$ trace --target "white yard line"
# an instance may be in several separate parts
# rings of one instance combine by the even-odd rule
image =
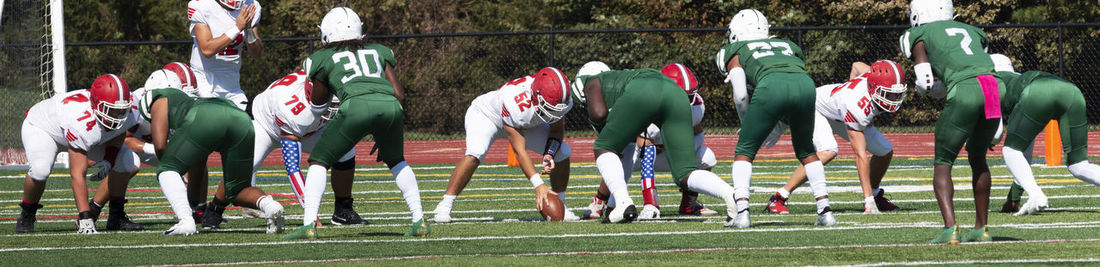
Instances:
[[[945,261],[920,261],[898,262],[882,262],[865,264],[845,265],[834,265],[832,266],[863,267],[894,266],[912,266],[935,265],[954,265],[977,264],[1032,264],[1055,263],[1093,263],[1100,262],[1100,258],[1082,258],[1078,259],[1056,258],[1048,258],[1044,259],[1014,259],[992,260],[967,260]]]

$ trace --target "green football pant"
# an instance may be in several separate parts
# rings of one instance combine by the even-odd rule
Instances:
[[[355,96],[343,100],[338,114],[328,124],[322,132],[319,143],[315,146],[308,161],[316,162],[329,166],[334,164],[368,134],[372,135],[378,150],[380,160],[391,166],[404,161],[403,144],[403,109],[398,101],[394,96],[382,94],[368,94]]]
[[[763,78],[758,84],[751,98],[748,110],[744,114],[735,154],[754,158],[759,149],[778,121],[783,120],[789,121],[795,155],[800,161],[815,153],[813,138],[816,92],[813,80],[806,73],[773,73]]]
[[[610,109],[604,126],[593,145],[594,150],[605,150],[620,153],[627,144],[635,141],[637,136],[652,123],[660,127],[661,133],[674,182],[682,188],[687,188],[681,181],[691,172],[695,170],[697,161],[694,149],[694,139],[689,100],[680,87],[664,76],[642,74],[632,80],[626,85],[627,90]]]
[[[1045,79],[1041,78],[1035,80],[1023,90],[1020,100],[1013,109],[1013,114],[1007,119],[1005,146],[1024,152],[1038,134],[1043,131],[1048,121],[1054,119],[1058,120],[1066,165],[1072,164],[1087,160],[1087,123],[1085,101],[1080,89],[1071,83],[1056,79]]]
[[[948,93],[945,105],[937,121],[935,129],[935,151],[934,164],[954,165],[960,150],[965,143],[967,151],[972,156],[985,156],[998,127],[999,119],[985,119],[985,113],[984,109],[985,101],[979,82],[975,77],[957,83]],[[1004,86],[1003,80],[997,79],[998,87]]]
[[[241,110],[234,104],[224,99],[200,99],[189,111],[184,122],[174,133],[167,145],[165,153],[157,170],[158,174],[165,171],[172,171],[182,174],[196,164],[206,161],[209,154],[216,151],[221,155],[227,200],[232,203],[240,192],[251,185],[251,179],[254,141],[254,130],[248,114]]]

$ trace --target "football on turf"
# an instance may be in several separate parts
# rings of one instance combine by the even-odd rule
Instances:
[[[541,212],[542,218],[548,221],[563,221],[564,212],[564,208],[562,203],[555,197],[551,197],[547,199],[549,200],[541,204],[536,202],[537,205],[541,205]]]

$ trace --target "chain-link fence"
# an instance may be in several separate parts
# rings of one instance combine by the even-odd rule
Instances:
[[[614,69],[637,68],[659,68],[667,63],[678,62],[689,66],[699,79],[701,93],[707,102],[707,117],[704,121],[708,134],[734,134],[739,124],[732,106],[729,87],[717,70],[714,55],[728,39],[724,28],[700,29],[584,30],[379,36],[367,36],[370,40],[391,47],[396,53],[398,76],[407,89],[406,139],[445,139],[462,138],[464,114],[471,100],[481,94],[495,89],[511,79],[531,74],[545,66],[556,66],[571,77],[583,63],[593,60],[605,61]],[[1003,53],[1016,60],[1017,70],[1043,70],[1057,74],[1078,85],[1087,97],[1090,124],[1100,123],[1100,76],[1095,75],[1100,67],[1100,23],[1081,24],[983,25],[991,40],[989,51]],[[892,59],[901,63],[912,82],[911,64],[898,50],[898,39],[907,27],[902,25],[877,26],[774,27],[771,33],[777,37],[792,40],[803,48],[809,73],[819,85],[842,82],[847,79],[852,61],[871,62],[878,59]],[[118,73],[137,89],[148,73],[171,61],[189,62],[191,40],[152,42],[73,42],[67,47],[68,89],[85,88],[99,73]],[[4,17],[4,35],[0,44],[0,88],[7,97],[0,101],[3,123],[0,133],[2,148],[20,147],[18,130],[23,111],[38,100],[36,65],[26,63],[37,50],[34,38],[16,40],[10,33],[13,18]],[[271,82],[299,68],[301,59],[321,46],[317,38],[265,38],[263,58],[245,59],[242,71],[242,86],[249,96],[254,96]],[[880,116],[875,123],[888,132],[931,132],[942,103],[910,93],[900,112]],[[566,119],[570,136],[594,135],[585,121],[586,112],[571,112]]]

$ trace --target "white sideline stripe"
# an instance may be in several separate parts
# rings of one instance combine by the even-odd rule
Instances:
[[[831,265],[834,266],[862,267],[893,266],[897,266],[901,265],[906,266],[929,265],[952,265],[975,264],[1007,264],[1016,263],[1020,264],[1027,263],[1089,263],[1100,262],[1100,259],[1096,258],[1066,259],[1068,258],[1049,258],[1045,259],[1018,259],[996,260],[967,260],[945,261],[921,261],[899,262],[882,262],[865,264],[845,265]]]
[[[589,234],[528,235],[510,236],[447,237],[443,238],[403,239],[377,240],[317,240],[295,241],[257,242],[233,243],[202,243],[180,244],[118,245],[120,246],[76,246],[9,248],[0,249],[0,252],[76,250],[99,249],[133,249],[166,248],[213,247],[264,246],[306,244],[313,244],[396,243],[448,241],[508,240],[531,239],[553,239],[576,238],[641,236],[693,235],[702,234],[764,232],[798,232],[805,231],[809,232],[850,230],[914,228],[941,228],[939,224],[933,225],[906,224],[893,226],[862,226],[840,227],[815,227],[768,229],[734,229],[691,231],[635,232],[628,232]],[[1096,242],[1100,239],[1061,239],[1057,240],[1025,241],[983,242],[981,244],[1003,244],[1049,242],[1053,241],[1060,242]],[[930,246],[926,244],[894,244],[886,246]],[[796,247],[799,248],[829,248],[820,246]],[[990,225],[994,227],[1010,227],[1007,225]]]

